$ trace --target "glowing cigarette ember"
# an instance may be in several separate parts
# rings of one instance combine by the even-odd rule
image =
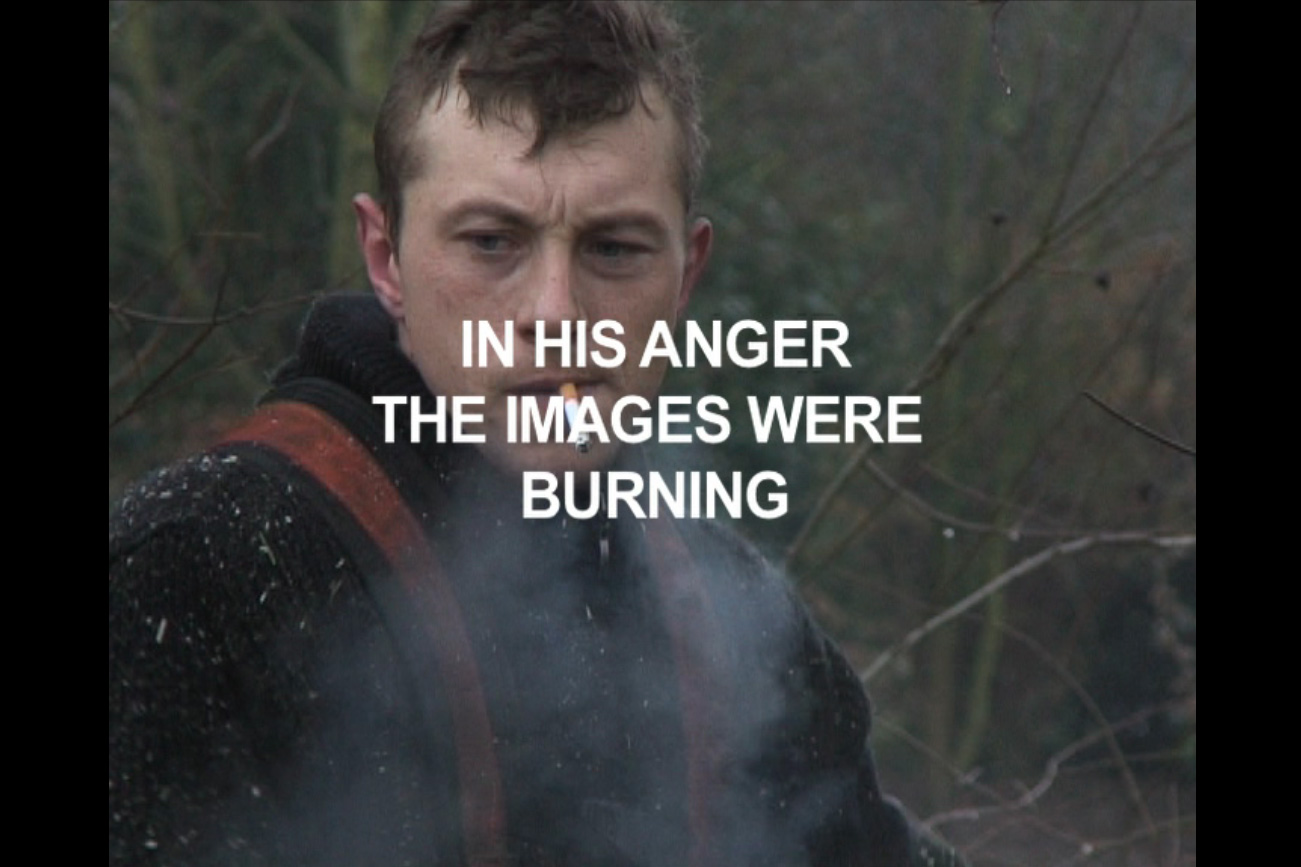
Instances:
[[[567,381],[561,385],[560,391],[564,401],[564,411],[568,427],[572,434],[576,425],[577,415],[579,408],[579,398],[576,385]],[[590,436],[584,432],[578,434],[573,438],[576,449],[581,453],[586,453],[590,447]]]

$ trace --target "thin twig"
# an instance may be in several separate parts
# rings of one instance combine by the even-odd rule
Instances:
[[[1178,702],[1169,702],[1141,710],[1119,721],[1109,721],[1090,693],[1068,668],[1033,637],[1005,623],[999,623],[998,628],[1049,666],[1079,700],[1098,727],[1096,731],[1065,747],[1050,758],[1038,783],[1026,790],[1018,800],[1009,802],[996,795],[987,787],[977,786],[997,803],[988,807],[964,807],[930,817],[923,822],[928,828],[955,821],[977,821],[991,814],[1007,813],[1028,808],[1044,796],[1055,780],[1064,762],[1088,746],[1104,741],[1109,752],[1111,765],[1120,773],[1127,794],[1144,825],[1155,834],[1156,825],[1116,734],[1139,724],[1156,714],[1166,712],[1178,706]],[[955,779],[969,786],[974,785],[974,775],[954,767],[923,744],[916,742],[918,746],[947,768]]]
[[[1114,532],[1089,535],[1053,545],[1026,559],[992,579],[984,585],[913,630],[894,646],[881,653],[859,676],[867,683],[898,655],[910,649],[932,632],[999,591],[1018,578],[1035,570],[1059,556],[1078,553],[1100,544],[1147,544],[1169,549],[1178,549],[1196,546],[1196,535],[1156,536],[1146,532]]]
[[[998,0],[990,21],[990,40],[993,57],[999,78],[1004,87],[1005,95],[1010,96],[1013,91],[1004,68],[1000,46],[998,40],[998,24],[999,18],[1007,5],[1008,0]]]
[[[1181,834],[1176,833],[1172,835],[1171,848],[1170,856],[1167,862],[1172,866],[1178,863],[1182,844]],[[1181,821],[1179,800],[1177,787],[1173,786],[1170,787],[1171,797],[1171,809],[1173,813],[1172,821],[1177,822]]]
[[[1062,867],[1082,863],[1109,851],[1132,845],[1137,842],[1154,836],[1168,830],[1178,830],[1196,823],[1196,815],[1177,817],[1156,823],[1150,828],[1141,829],[1125,836],[1086,844],[1070,859],[1061,863]]]
[[[1022,538],[1050,538],[1061,539],[1070,536],[1093,535],[1106,531],[1072,529],[1054,530],[1022,529],[1023,527],[1004,527],[961,518],[927,502],[910,489],[904,487],[869,457],[862,463],[879,481],[920,513],[936,522],[949,527],[992,535],[1002,536],[1015,542]],[[1010,508],[1020,508],[1010,502]]]
[[[895,724],[885,717],[874,718],[874,724],[898,737],[947,770],[954,780],[964,787],[982,794],[999,806],[1007,806],[1009,802],[1004,796],[992,787],[979,782],[975,773],[965,773],[950,764],[948,760],[902,726]],[[1073,846],[1079,846],[1083,841],[1078,834],[1052,825],[1036,814],[1030,812],[1025,820],[1051,836],[1062,840]],[[975,811],[982,808],[951,810],[953,820],[968,818],[975,819],[980,817]],[[981,845],[979,838],[975,841],[968,841],[963,847],[964,854],[973,855]],[[938,823],[937,818],[949,815],[945,813],[919,820],[921,826],[929,829]],[[1004,811],[996,807],[991,810],[996,815],[1003,815]]]
[[[267,148],[284,135],[290,125],[293,112],[303,82],[298,81],[292,87],[286,97],[276,118],[271,127],[248,148],[245,155],[245,162],[250,163],[256,162]]]
[[[1107,739],[1113,739],[1117,733],[1141,724],[1155,715],[1169,709],[1165,705],[1142,710],[1116,723],[1105,723],[1100,728],[1069,744],[1048,758],[1039,780],[1029,787],[1015,800],[1002,800],[994,805],[961,807],[927,817],[923,823],[928,829],[956,822],[972,822],[984,820],[993,815],[1024,810],[1033,806],[1047,794],[1057,780],[1065,762],[1085,749]]]
[[[136,403],[133,411],[138,412],[178,394],[182,394],[199,382],[212,376],[252,363],[258,359],[259,354],[250,352],[231,356],[204,368],[184,378],[173,383],[168,387],[153,391],[147,398]]]
[[[954,527],[978,533],[1002,536],[1012,541],[1018,541],[1023,538],[1057,538],[1108,535],[1114,535],[1119,532],[1131,533],[1146,532],[1156,536],[1156,531],[1126,531],[1092,530],[1076,528],[1051,529],[1045,528],[1025,528],[1017,526],[1006,527],[964,519],[941,510],[895,480],[869,458],[864,463],[865,467],[886,487],[924,515],[948,527]],[[1006,503],[1007,507],[1017,507],[1012,503]]]
[[[1113,408],[1092,393],[1086,390],[1082,392],[1083,396],[1113,417],[1150,438],[1168,447],[1184,454],[1196,458],[1195,450],[1177,441],[1156,432]]]
[[[1169,141],[1196,120],[1197,112],[1195,103],[1174,121],[1155,135],[1137,156],[1099,186],[1057,223],[1054,242],[1058,243],[1075,235],[1090,224],[1089,220],[1106,204],[1115,205],[1116,201],[1111,197],[1118,196],[1123,186],[1142,170],[1156,165],[1153,175],[1143,180],[1150,183],[1163,171],[1173,165],[1196,145],[1195,137],[1169,145]],[[1131,195],[1137,190],[1129,190],[1127,194]]]
[[[818,573],[862,532],[872,522],[876,509],[859,516],[848,530],[824,551],[817,565],[808,571]],[[1141,303],[1135,309],[1122,328],[1091,370],[1082,380],[1086,386],[1097,377],[1116,348],[1128,338],[1142,308]],[[1005,530],[997,529],[983,531],[1005,534],[1014,541],[1022,535],[1054,537],[1090,535],[1107,530],[1064,528],[1055,533],[1050,531],[1023,533],[1016,527],[1010,527]],[[1056,416],[1056,420],[1045,431],[1035,446],[1027,455],[1020,475],[1028,472],[1043,444],[1055,429],[1064,424],[1069,415],[1071,404],[1066,402]],[[996,502],[1002,508],[1009,508],[1027,516],[1032,514],[1028,508],[1005,498]],[[1015,356],[1009,355],[995,382],[1000,381]],[[925,504],[921,508],[933,515],[942,514],[938,509]],[[952,436],[956,436],[966,424],[966,419],[954,428]],[[932,453],[942,451],[945,447],[943,443],[938,446],[932,441]],[[953,480],[941,477],[947,483],[960,489],[965,489]],[[870,457],[864,457],[864,466],[875,467]],[[991,502],[987,495],[979,492],[978,497],[985,502]],[[938,475],[937,471],[923,464],[922,468]],[[900,492],[892,487],[896,494]]]
[[[1058,225],[1058,219],[1083,152],[1086,140],[1125,55],[1128,51],[1131,40],[1144,7],[1140,4],[1135,6],[1135,10],[1107,67],[1099,82],[1096,92],[1086,111],[1079,133],[1074,137],[1074,146],[1066,162],[1066,169],[1057,190],[1053,204],[1048,213],[1045,234],[1051,234],[1053,226]]]
[[[178,355],[131,400],[126,407],[110,420],[109,429],[111,431],[140,407],[151,394],[155,391],[181,367],[189,358],[193,356],[216,330],[220,320],[219,311],[225,294],[226,280],[224,274],[222,279],[218,281],[210,317],[211,323],[197,333]]]
[[[1135,157],[1064,216],[1060,213],[1090,126],[1128,47],[1141,13],[1139,8],[1131,20],[1091,103],[1049,212],[1048,225],[1035,244],[991,286],[974,298],[953,317],[941,334],[920,372],[900,393],[916,394],[943,375],[967,338],[990,307],[1037,264],[1051,249],[1087,224],[1087,218],[1156,153],[1166,140],[1196,118],[1195,105],[1156,134]],[[819,497],[810,514],[787,549],[785,560],[788,568],[793,568],[815,527],[819,524],[842,489],[855,474],[864,458],[870,453],[873,444],[869,440],[856,448]]]
[[[1137,155],[1046,231],[1033,246],[994,283],[975,297],[953,317],[940,335],[919,374],[898,393],[917,394],[944,374],[988,310],[1014,285],[1034,268],[1042,258],[1087,224],[1087,218],[1099,208],[1164,146],[1165,141],[1196,119],[1196,109],[1194,105],[1171,124],[1157,133]],[[861,467],[875,444],[868,440],[856,447],[820,495],[809,515],[788,547],[785,561],[792,570],[816,527],[820,523],[843,488]]]
[[[1133,772],[1115,735],[1116,727],[1107,718],[1092,696],[1084,686],[1065,666],[1029,635],[1006,625],[1005,630],[1023,644],[1036,652],[1046,663],[1050,665],[1061,680],[1066,683],[1100,727],[1100,737],[1104,741],[1121,776],[1128,796],[1144,825],[1150,829],[1155,828],[1155,823]]]
[[[355,93],[347,87],[321,55],[313,48],[295,31],[278,6],[274,4],[258,4],[256,8],[270,33],[288,53],[299,61],[307,72],[315,79],[317,86],[324,90],[332,101],[355,111],[364,111],[366,107],[361,105]]]
[[[110,301],[108,310],[111,315],[126,320],[132,320],[168,326],[204,328],[223,325],[245,318],[274,310],[281,307],[297,305],[318,297],[320,293],[314,291],[301,293],[251,306],[245,306],[219,316],[191,317],[162,315],[120,305]]]

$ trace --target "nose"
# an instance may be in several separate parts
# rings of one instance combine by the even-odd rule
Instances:
[[[584,318],[579,289],[568,250],[558,245],[542,251],[535,261],[535,273],[531,275],[524,296],[524,303],[516,320],[519,331],[532,342],[537,340],[539,328],[543,329],[549,346],[555,346],[554,341],[562,334],[562,327],[567,327],[572,338],[578,329],[572,324]],[[562,322],[570,322],[570,326],[561,326]]]

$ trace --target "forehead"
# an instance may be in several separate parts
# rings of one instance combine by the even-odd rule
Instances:
[[[680,167],[680,137],[675,117],[656,87],[651,86],[627,114],[577,131],[551,137],[539,153],[532,153],[537,129],[531,114],[522,110],[506,121],[489,116],[479,119],[471,112],[465,92],[457,86],[428,102],[420,113],[409,144],[418,168],[405,193],[440,196],[507,194],[532,208],[553,208],[559,198],[562,204],[636,203],[649,207],[658,207],[686,219]]]

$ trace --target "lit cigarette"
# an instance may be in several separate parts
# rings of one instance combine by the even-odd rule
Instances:
[[[566,382],[561,385],[560,391],[564,401],[564,411],[569,430],[573,432],[575,427],[579,408],[579,397],[575,383]],[[574,438],[575,448],[581,453],[586,453],[590,447],[590,436],[584,432],[577,434]]]

